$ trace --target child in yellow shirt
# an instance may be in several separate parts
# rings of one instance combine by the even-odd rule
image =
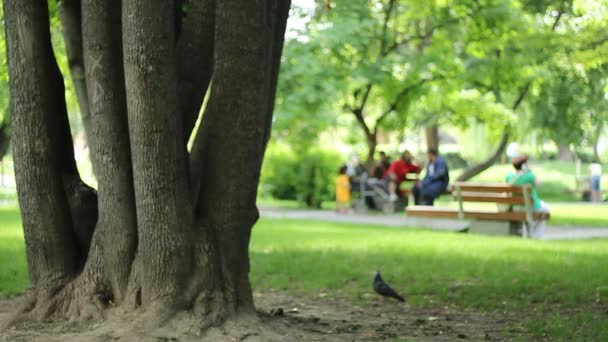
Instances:
[[[347,166],[342,166],[339,170],[338,176],[336,179],[336,211],[339,213],[347,213],[349,205],[350,199],[350,182],[349,178],[347,174]]]

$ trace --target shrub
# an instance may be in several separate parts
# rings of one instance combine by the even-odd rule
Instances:
[[[262,196],[270,196],[276,199],[291,200],[296,200],[307,206],[320,208],[323,201],[332,201],[335,196],[335,180],[338,168],[343,162],[342,155],[334,151],[319,149],[315,148],[301,154],[297,154],[293,150],[283,146],[273,146],[268,150],[264,162],[260,184],[260,192]]]

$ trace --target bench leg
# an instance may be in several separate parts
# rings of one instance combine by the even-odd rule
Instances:
[[[522,236],[522,222],[518,221],[510,221],[509,224],[509,234],[515,236]]]
[[[526,221],[527,222],[522,222],[522,238],[527,239],[529,236],[529,231],[530,223]]]

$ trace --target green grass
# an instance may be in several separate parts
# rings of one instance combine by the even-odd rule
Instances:
[[[9,296],[23,292],[27,285],[28,280],[23,238],[20,222],[20,216],[16,208],[12,207],[0,207],[0,295]]]
[[[605,270],[608,257],[608,240],[550,242],[449,233],[440,233],[423,230],[404,230],[371,226],[358,226],[320,222],[264,219],[254,229],[251,247],[251,277],[254,288],[284,290],[299,295],[315,296],[320,292],[364,305],[371,299],[364,295],[371,292],[371,278],[373,270],[380,269],[387,280],[407,296],[411,305],[423,307],[447,306],[490,313],[501,312],[511,316],[524,315],[521,325],[536,337],[552,340],[608,340],[608,316],[606,312],[608,297],[598,297],[598,291],[604,296],[608,295],[608,274]],[[5,295],[12,295],[23,291],[27,286],[24,246],[16,208],[0,209],[0,292]]]
[[[372,271],[378,268],[384,272],[389,281],[409,296],[410,304],[422,306],[447,305],[490,312],[503,311],[513,314],[521,312],[530,318],[526,326],[536,337],[547,335],[555,338],[608,340],[608,315],[599,309],[593,309],[598,289],[608,285],[608,273],[604,271],[608,250],[608,240],[552,242],[527,241],[515,238],[502,238],[408,230],[301,221],[264,220],[254,230],[252,245],[252,280],[255,288],[273,288],[311,295],[322,291],[358,302],[365,302],[363,294],[370,292],[370,282]],[[604,298],[604,310],[608,299]]]

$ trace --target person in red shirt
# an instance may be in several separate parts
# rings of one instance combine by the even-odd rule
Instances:
[[[397,190],[402,182],[406,180],[407,174],[412,173],[419,174],[422,170],[420,166],[413,164],[412,159],[411,153],[408,151],[404,151],[400,159],[393,162],[385,173],[384,178],[388,180],[388,186],[390,199],[394,201],[398,198],[398,194]]]

